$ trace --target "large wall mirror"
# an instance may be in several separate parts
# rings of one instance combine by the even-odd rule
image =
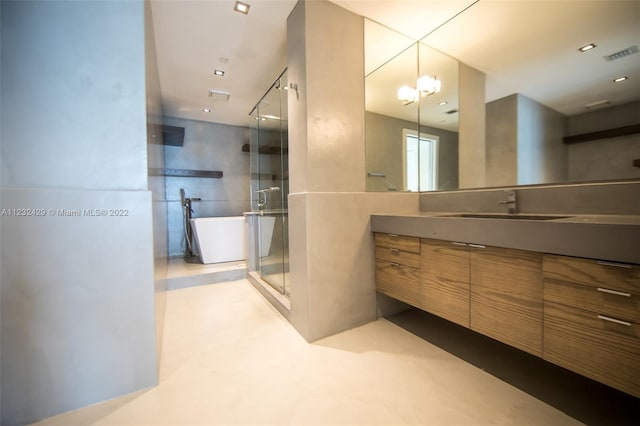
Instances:
[[[368,191],[425,191],[540,184],[640,179],[640,24],[640,3],[636,1],[543,2],[535,1],[478,1],[418,42],[369,20],[365,21],[366,186]],[[462,72],[476,72],[474,84],[460,84]],[[461,103],[463,99],[485,99],[484,103]],[[462,177],[468,169],[474,169],[473,179]],[[583,52],[578,49],[591,43],[596,46]],[[467,155],[470,148],[483,155]]]
[[[415,42],[372,21],[366,21],[365,32],[367,50],[365,69],[368,73],[365,79],[366,166],[368,191],[426,191],[458,188],[458,61],[420,42]]]

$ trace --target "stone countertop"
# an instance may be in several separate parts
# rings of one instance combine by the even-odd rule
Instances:
[[[587,215],[553,214],[564,218],[546,220],[452,217],[457,214],[468,214],[468,212],[417,212],[413,214],[374,214],[371,218],[371,231],[451,241],[480,244],[501,247],[627,263],[640,264],[640,215]],[[520,215],[535,216],[524,213]]]

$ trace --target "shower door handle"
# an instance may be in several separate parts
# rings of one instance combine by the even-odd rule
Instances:
[[[258,194],[258,199],[257,206],[260,208],[264,207],[267,204],[268,200],[268,193],[273,192],[280,191],[280,187],[274,186],[271,187],[258,190],[254,191]]]

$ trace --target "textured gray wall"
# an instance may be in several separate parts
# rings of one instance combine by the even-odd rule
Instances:
[[[566,129],[566,117],[560,113],[523,95],[518,94],[518,145],[517,168],[518,184],[533,184],[562,182],[566,181],[566,145],[562,142]]]
[[[365,112],[366,161],[366,172],[382,172],[386,173],[386,178],[376,177],[366,177],[366,191],[387,191],[392,188],[402,191],[403,181],[402,134],[403,128],[417,131],[418,127],[416,123],[395,118],[371,112]],[[439,136],[438,159],[438,190],[456,189],[458,185],[458,133],[430,127],[422,126],[420,132]]]
[[[486,187],[486,139],[485,84],[486,77],[483,73],[465,64],[459,63],[459,188],[465,188]]]
[[[153,173],[148,179],[148,186],[152,196],[153,226],[153,243],[154,265],[155,296],[156,334],[156,345],[159,357],[161,352],[166,297],[167,259],[168,254],[167,215],[167,204],[165,196],[165,178]],[[152,17],[150,3],[145,0],[145,59],[146,81],[147,119],[147,141],[148,163],[149,169],[164,168],[164,151],[162,143],[162,127],[163,113],[159,79]]]
[[[487,187],[509,185],[514,185],[517,181],[517,172],[518,117],[517,112],[518,96],[515,94],[490,102],[486,104],[486,164]]]
[[[1,384],[3,425],[23,424],[154,385],[157,381],[154,298],[152,204],[147,185],[144,1],[112,2],[5,2],[1,2],[2,108],[1,127],[2,209],[37,209],[23,216],[12,213],[1,216]],[[108,212],[106,216],[86,215],[85,210]]]
[[[170,117],[164,117],[164,123],[173,126],[185,127],[184,146],[164,146],[165,168],[223,171],[222,179],[204,178],[166,177],[166,196],[168,207],[169,256],[181,256],[184,252],[183,237],[184,233],[183,220],[183,210],[180,200],[180,188],[184,188],[187,197],[199,198],[203,201],[193,203],[194,217],[240,216],[246,211],[250,211],[250,198],[249,194],[250,178],[250,154],[242,152],[242,145],[249,142],[249,128]]]
[[[374,277],[374,244],[369,224],[371,212],[418,212],[418,193],[365,193],[365,176],[364,84],[351,84],[362,79],[364,72],[364,19],[328,1],[301,1],[295,7],[288,19],[288,66],[289,80],[298,84],[300,97],[289,91],[290,154],[292,191],[289,197],[289,221],[291,305],[289,320],[307,340],[314,340],[374,320],[377,316]],[[340,32],[326,32],[327,27],[342,28]]]
[[[633,166],[632,161],[640,158],[640,133],[618,137],[571,144],[568,147],[568,177],[570,181],[581,181],[611,179],[640,178],[640,168]],[[640,123],[640,101],[570,117],[568,124],[568,135],[573,135],[626,126]]]
[[[487,187],[562,182],[566,180],[566,147],[561,140],[565,133],[566,120],[565,116],[521,94],[514,94],[486,104],[486,135]]]

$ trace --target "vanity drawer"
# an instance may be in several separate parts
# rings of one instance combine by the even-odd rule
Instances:
[[[544,300],[558,303],[599,313],[632,322],[640,323],[640,296],[629,292],[616,290],[602,286],[603,287],[596,287],[573,283],[550,278],[545,275],[544,284]]]
[[[424,278],[440,278],[467,283],[467,290],[470,277],[470,254],[467,244],[454,242],[425,239],[421,239],[421,266]]]
[[[469,327],[469,282],[470,258],[468,244],[427,239],[421,239],[421,266],[422,280],[420,304],[420,308],[465,327]]]
[[[535,252],[520,250],[479,246],[480,248],[471,248],[470,252],[471,260],[470,279],[472,286],[481,286],[499,292],[505,293],[505,298],[510,297],[509,293],[514,298],[524,298],[542,302],[543,285],[542,262],[543,255]]]
[[[591,311],[566,306],[551,302],[544,302],[545,317],[544,336],[544,359],[628,393],[640,397],[640,326],[634,322],[619,323],[608,320]]]
[[[392,248],[376,246],[376,259],[387,260],[387,261],[397,263],[402,265],[409,266],[416,268],[420,268],[420,254],[401,250],[396,248]]]
[[[420,290],[420,272],[419,268],[401,265],[397,263],[383,260],[376,260],[376,290],[380,292],[414,306],[418,306]]]
[[[526,293],[508,292],[494,288],[471,284],[470,307],[470,329],[483,334],[514,347],[537,356],[542,356],[543,313],[542,299],[529,297]]]
[[[439,316],[457,324],[468,328],[470,325],[469,314],[469,283],[449,279],[441,277],[423,277],[419,307],[424,310]]]
[[[398,235],[394,234],[380,233],[375,233],[375,240],[376,246],[380,246],[389,248],[393,248],[405,251],[416,253],[420,253],[420,239],[417,237],[411,237]]]
[[[625,264],[564,256],[552,255],[544,255],[543,266],[543,271],[545,279],[550,279],[572,283],[580,284],[595,288],[602,288],[629,293],[640,297],[640,265],[629,264]]]

